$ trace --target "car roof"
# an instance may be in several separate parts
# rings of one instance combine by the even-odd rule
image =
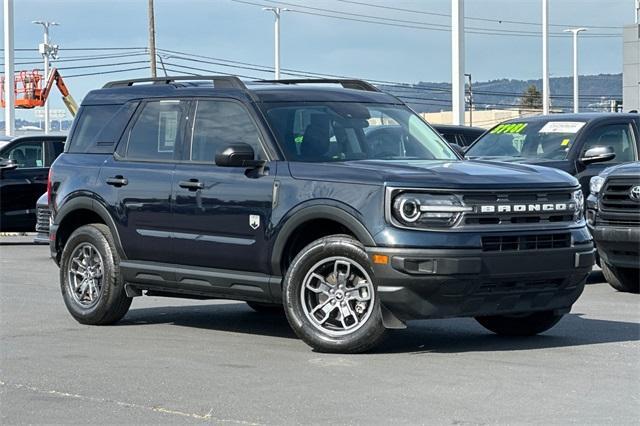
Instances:
[[[237,83],[221,85],[219,89],[213,82],[200,79],[194,82],[168,78],[164,79],[148,80],[135,80],[109,83],[101,89],[93,90],[86,95],[82,105],[121,104],[129,101],[168,97],[228,97],[248,99],[260,102],[315,102],[352,102],[375,103],[402,104],[395,96],[378,91],[368,83],[340,85],[339,80],[309,80],[308,84],[303,80],[284,80],[280,83],[271,81],[249,81],[243,82],[238,79]],[[342,80],[346,82],[353,82],[356,80]]]
[[[542,115],[523,117],[506,120],[504,123],[523,122],[535,122],[558,121],[579,121],[588,122],[602,119],[617,118],[628,118],[637,120],[640,119],[640,114],[634,113],[602,113],[593,112],[591,113],[566,113]]]

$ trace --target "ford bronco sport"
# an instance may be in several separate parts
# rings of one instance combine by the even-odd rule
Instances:
[[[505,335],[534,335],[554,326],[578,298],[594,261],[593,242],[583,219],[583,197],[577,180],[562,171],[536,166],[465,161],[425,122],[396,98],[358,80],[287,80],[244,83],[236,77],[165,78],[113,82],[86,95],[64,151],[52,167],[48,189],[52,219],[50,242],[52,257],[60,267],[61,292],[70,314],[83,324],[112,324],[124,317],[134,296],[148,295],[211,299],[219,298],[243,300],[258,311],[283,307],[293,331],[317,351],[362,352],[377,344],[387,328],[401,328],[412,318],[474,317],[488,330]],[[368,127],[400,126],[402,132],[365,132]]]

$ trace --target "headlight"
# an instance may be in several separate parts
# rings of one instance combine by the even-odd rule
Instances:
[[[453,226],[463,212],[472,211],[472,207],[465,207],[457,196],[450,194],[433,194],[411,193],[404,193],[395,197],[393,201],[392,210],[393,217],[403,226],[412,227],[422,227],[426,228],[433,227],[440,228]]]
[[[574,218],[576,221],[581,219],[583,215],[584,211],[584,197],[583,193],[581,189],[574,191],[572,197],[575,204],[576,208],[574,215]]]
[[[600,176],[593,176],[590,180],[590,191],[593,195],[597,196],[602,188],[603,184],[604,184],[605,178],[604,178]]]

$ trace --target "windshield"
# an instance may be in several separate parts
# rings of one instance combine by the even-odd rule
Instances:
[[[385,160],[454,160],[458,158],[444,140],[419,117],[407,108],[401,105],[346,102],[307,102],[303,103],[283,102],[263,103],[266,117],[275,133],[279,143],[288,161],[319,162],[329,162],[372,159]]]
[[[537,121],[535,122],[514,122],[501,124],[493,128],[471,146],[466,153],[467,158],[478,157],[519,157],[542,160],[564,160],[580,129],[584,126],[585,122],[577,121]]]

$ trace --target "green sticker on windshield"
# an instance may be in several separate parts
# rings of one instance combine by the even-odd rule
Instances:
[[[299,135],[294,138],[294,142],[297,144],[301,144],[303,141],[303,135]]]
[[[501,124],[497,126],[490,131],[491,134],[518,134],[523,131],[526,127],[528,123],[508,123],[506,124]]]

